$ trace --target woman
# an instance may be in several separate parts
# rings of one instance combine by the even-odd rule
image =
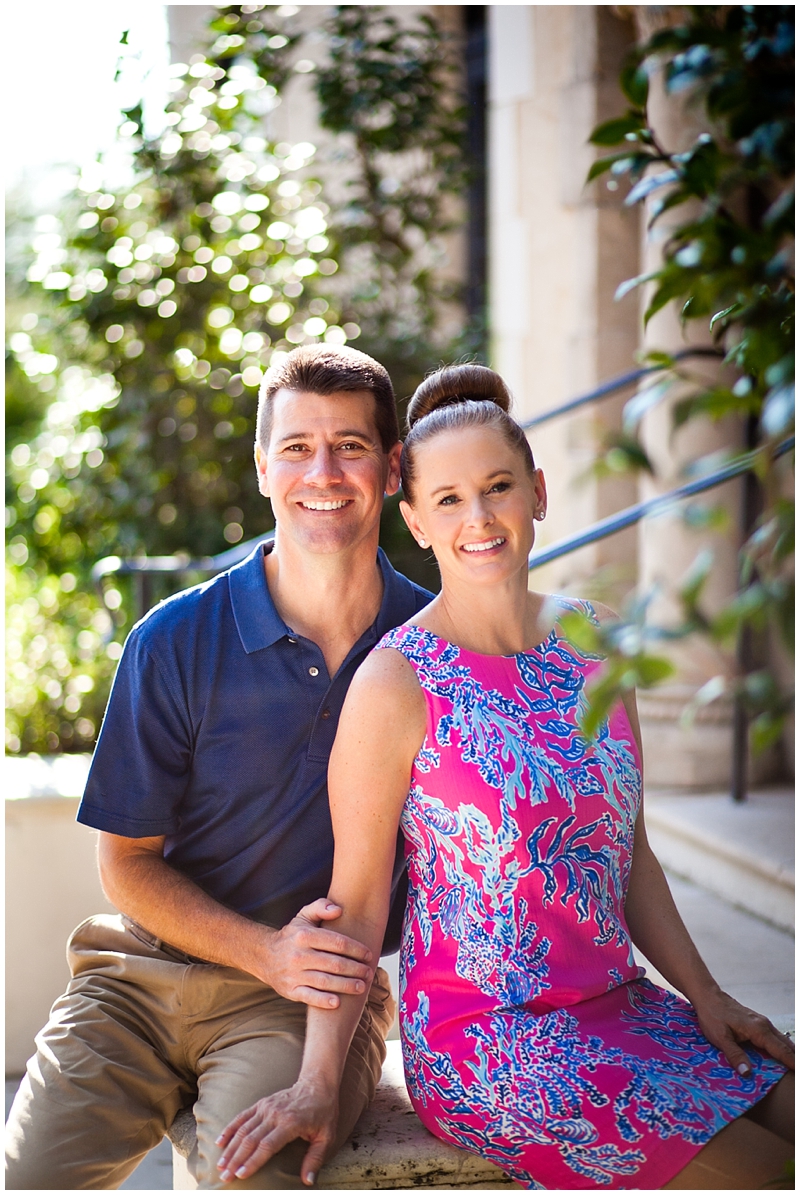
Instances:
[[[444,369],[425,380],[411,401],[402,464],[403,516],[421,546],[433,548],[442,574],[442,593],[419,615],[384,638],[357,673],[342,714],[328,776],[337,854],[329,897],[344,908],[340,929],[378,953],[387,914],[397,824],[406,835],[410,890],[401,957],[401,1026],[407,1083],[416,1111],[431,1131],[500,1165],[524,1186],[552,1188],[752,1187],[780,1176],[791,1128],[791,1045],[765,1019],[741,1006],[714,983],[681,922],[660,867],[648,846],[641,810],[640,740],[633,697],[616,707],[594,743],[586,743],[577,727],[586,683],[601,662],[570,645],[558,624],[563,611],[578,608],[594,619],[612,616],[604,608],[527,591],[527,563],[535,521],[545,517],[547,490],[520,427],[507,416],[510,400],[502,380],[487,368],[471,365]],[[300,1136],[312,1142],[301,1173],[311,1184],[334,1133],[336,1096],[344,1058],[364,1001],[348,996],[334,1012],[310,1009],[304,1065],[296,1086],[243,1112],[223,1134],[222,1177],[247,1176],[287,1142]],[[634,941],[690,1003],[644,980],[632,954]]]

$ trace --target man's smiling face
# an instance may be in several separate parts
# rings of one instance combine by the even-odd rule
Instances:
[[[375,422],[375,398],[369,391],[345,391],[327,395],[282,389],[273,396],[270,440],[266,451],[260,446],[255,450],[260,492],[270,498],[279,532],[310,552],[330,554],[348,550],[376,531],[379,523],[384,493],[395,494],[399,484],[399,443],[387,454],[382,448]]]

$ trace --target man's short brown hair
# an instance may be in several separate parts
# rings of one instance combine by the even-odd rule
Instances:
[[[317,344],[298,347],[287,354],[284,360],[267,371],[260,386],[256,436],[256,442],[264,451],[268,448],[272,421],[272,401],[276,392],[282,389],[328,395],[346,391],[369,391],[375,399],[375,423],[383,450],[388,453],[399,439],[399,427],[392,382],[385,368],[366,354],[350,347]]]

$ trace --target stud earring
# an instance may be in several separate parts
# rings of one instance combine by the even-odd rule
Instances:
[[[540,510],[535,513],[535,519],[541,521],[545,516],[545,511]]]
[[[420,538],[419,542],[419,546],[424,549],[427,548],[428,544],[426,540]]]

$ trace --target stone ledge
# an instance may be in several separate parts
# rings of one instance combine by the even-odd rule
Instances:
[[[387,1043],[387,1056],[374,1100],[359,1121],[351,1137],[343,1148],[321,1171],[317,1187],[321,1189],[392,1190],[417,1188],[448,1189],[522,1189],[499,1168],[479,1157],[441,1141],[426,1130],[414,1112],[404,1084],[400,1042]],[[173,1190],[196,1189],[196,1184],[189,1174],[185,1159],[176,1147],[173,1152]],[[180,1118],[169,1135],[187,1155],[194,1142],[193,1118]]]
[[[6,800],[18,800],[34,798],[72,797],[80,798],[83,793],[91,761],[91,754],[81,753],[46,756],[31,753],[26,755],[5,755],[4,760],[3,776],[4,780],[4,796]]]
[[[746,802],[737,807],[725,793],[693,796],[648,794],[645,801],[645,812],[649,838],[659,861],[669,870],[720,896],[728,902],[785,930],[794,930],[793,804],[791,792],[774,789],[751,794]]]

